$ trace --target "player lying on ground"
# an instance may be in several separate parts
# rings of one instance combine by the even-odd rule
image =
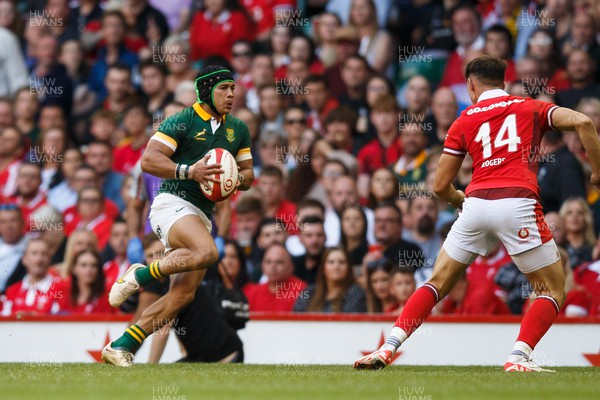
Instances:
[[[198,103],[166,119],[150,140],[142,158],[142,170],[163,179],[159,192],[151,206],[150,221],[153,229],[164,245],[168,254],[164,258],[149,265],[133,264],[121,279],[114,283],[109,294],[109,301],[113,307],[117,307],[147,283],[171,274],[169,292],[145,310],[137,323],[127,328],[122,336],[105,347],[102,352],[104,362],[120,366],[131,366],[134,354],[148,336],[170,322],[182,309],[193,301],[196,290],[204,278],[207,268],[218,260],[218,252],[210,233],[212,228],[210,218],[215,204],[204,196],[199,185],[218,181],[211,176],[223,172],[220,164],[206,165],[208,151],[215,148],[224,148],[234,155],[239,167],[238,190],[248,190],[254,178],[252,163],[250,136],[246,124],[229,114],[233,105],[235,84],[231,72],[220,66],[208,66],[203,69],[196,80]]]
[[[518,267],[527,277],[538,296],[521,321],[521,328],[512,352],[504,366],[505,371],[549,371],[535,365],[530,359],[531,352],[553,323],[565,299],[563,271],[558,250],[542,214],[536,175],[542,134],[551,129],[577,131],[589,158],[592,168],[591,184],[600,185],[600,143],[593,122],[583,114],[545,102],[508,95],[504,90],[505,64],[497,59],[487,56],[472,60],[466,67],[467,87],[473,105],[467,108],[449,129],[435,177],[434,190],[437,195],[462,211],[453,226],[436,260],[432,278],[412,295],[397,320],[385,344],[378,350],[356,361],[354,367],[360,369],[381,369],[389,364],[399,346],[420,326],[436,304],[447,295],[459,278],[478,255],[486,255],[498,240],[502,242]],[[470,154],[473,159],[473,176],[465,194],[455,189],[452,184],[466,154]]]

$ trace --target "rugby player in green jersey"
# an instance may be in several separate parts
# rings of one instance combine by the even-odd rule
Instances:
[[[170,275],[170,288],[167,294],[146,309],[136,323],[127,328],[121,337],[105,346],[102,352],[102,359],[107,363],[119,366],[131,366],[134,354],[148,336],[175,318],[180,311],[193,300],[196,289],[201,283],[208,267],[218,260],[218,251],[211,235],[212,224],[210,220],[215,204],[204,196],[199,185],[217,181],[212,175],[223,172],[220,164],[206,165],[208,151],[215,148],[226,148],[236,159],[239,169],[238,190],[248,190],[254,179],[249,130],[245,123],[230,115],[234,99],[235,84],[232,73],[223,66],[206,66],[195,81],[198,98],[198,102],[165,120],[151,138],[143,155],[141,164],[143,171],[163,179],[158,194],[152,204],[149,218],[153,229],[165,246],[167,255],[163,258],[148,265],[133,264],[122,277],[113,284],[109,296],[109,301],[113,307],[118,307],[131,295],[151,281]]]

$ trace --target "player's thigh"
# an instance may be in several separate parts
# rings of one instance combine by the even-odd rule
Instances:
[[[489,211],[488,209],[489,201],[477,198],[466,198],[458,218],[453,224],[448,234],[443,246],[448,254],[455,260],[469,264],[475,259],[471,257],[472,254],[485,255],[492,249],[497,241],[496,237],[489,231],[488,222]]]
[[[168,234],[168,243],[173,249],[184,248],[194,251],[208,251],[212,250],[217,251],[212,236],[205,223],[198,215],[189,214],[184,216],[176,221],[171,227]]]
[[[466,263],[457,260],[448,254],[444,248],[442,248],[439,253],[435,263],[433,273],[431,279],[427,282],[435,287],[438,291],[440,299],[446,296],[458,281],[472,262]],[[476,258],[477,254],[472,254],[472,261]]]
[[[552,239],[551,233],[544,219],[541,205],[536,200],[527,198],[508,198],[493,201],[495,211],[490,212],[490,218],[491,226],[496,235],[504,245],[510,255],[520,254],[529,251],[542,245],[548,242]],[[546,264],[538,267],[542,267],[550,264],[552,262]]]

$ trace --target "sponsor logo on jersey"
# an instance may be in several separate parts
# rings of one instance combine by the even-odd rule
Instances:
[[[235,140],[235,136],[234,131],[233,129],[226,129],[226,138],[230,143],[234,141]]]
[[[203,131],[197,133],[194,137],[195,140],[207,140],[205,139],[207,138],[203,137],[206,133],[206,129],[201,130]]]
[[[519,230],[518,233],[519,238],[524,239],[526,239],[529,235],[529,230],[527,228],[523,228]]]
[[[480,107],[478,106],[471,109],[467,111],[467,115],[471,115],[475,113],[485,112],[488,111],[492,110],[496,108],[504,108],[514,103],[520,103],[526,101],[523,99],[513,99],[513,100],[497,102],[485,107]]]

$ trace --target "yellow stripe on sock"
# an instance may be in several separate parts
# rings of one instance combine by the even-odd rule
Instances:
[[[133,325],[129,328],[131,329],[137,333],[143,338],[141,339],[146,339],[146,335],[144,333],[141,329],[134,325]]]
[[[158,280],[159,278],[155,273],[153,268],[153,264],[148,265],[149,271],[153,278]]]
[[[163,276],[159,269],[158,261],[156,261],[151,264],[152,266],[153,264],[155,274],[158,278],[156,279],[159,279],[163,277]]]
[[[129,328],[125,330],[128,333],[141,344],[142,342],[143,344],[143,340],[138,336],[136,332]]]

